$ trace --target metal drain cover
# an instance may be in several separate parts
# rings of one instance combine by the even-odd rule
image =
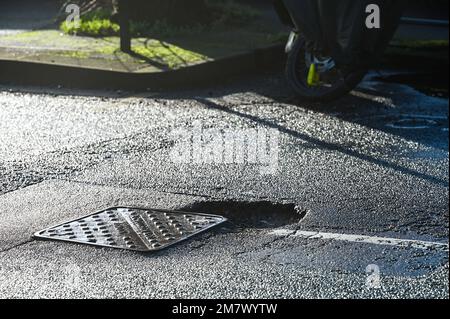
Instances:
[[[145,252],[160,250],[205,231],[226,221],[225,217],[214,215],[140,208],[120,207],[114,207],[37,232],[34,237],[42,239],[46,239],[73,242],[77,243]]]

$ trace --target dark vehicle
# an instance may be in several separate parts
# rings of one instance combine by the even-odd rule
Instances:
[[[382,54],[392,38],[399,24],[404,4],[403,0],[274,0],[275,7],[282,21],[293,28],[286,47],[288,57],[286,71],[287,79],[295,91],[303,98],[314,101],[326,101],[338,98],[346,94],[358,85],[368,70]]]

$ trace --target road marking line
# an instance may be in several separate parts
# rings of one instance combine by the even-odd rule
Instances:
[[[270,232],[270,235],[280,236],[299,237],[307,239],[314,239],[337,240],[341,241],[363,243],[381,245],[393,246],[429,250],[437,250],[447,252],[449,251],[449,244],[447,243],[434,242],[415,240],[392,238],[361,235],[346,234],[332,233],[295,230],[283,229],[278,229]]]

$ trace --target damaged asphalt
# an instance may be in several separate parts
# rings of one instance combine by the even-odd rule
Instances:
[[[336,240],[273,235],[279,229],[406,239],[448,244],[448,99],[429,96],[402,84],[384,83],[369,76],[363,84],[349,96],[329,104],[315,105],[296,99],[280,74],[255,77],[218,87],[167,93],[102,92],[4,86],[0,88],[0,297],[213,298],[229,297],[246,298],[433,297],[448,298],[448,250],[421,249]],[[112,206],[122,205],[176,209],[208,202],[230,202],[248,202],[270,201],[296,205],[305,213],[299,222],[263,227],[223,227],[158,253],[144,254],[54,242],[31,240],[33,233],[46,227]],[[274,174],[262,174],[258,164],[176,164],[171,161],[171,151],[176,143],[173,133],[176,129],[190,130],[197,119],[204,128],[229,129],[268,128],[280,132],[278,171]],[[367,287],[369,264],[380,268],[381,288]],[[395,123],[406,123],[410,125],[427,123],[425,128],[397,128]]]

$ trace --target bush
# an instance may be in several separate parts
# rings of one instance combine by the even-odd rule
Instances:
[[[178,26],[172,25],[165,20],[147,21],[131,21],[130,26],[131,35],[135,37],[148,36],[171,36],[197,33],[207,29],[234,26],[241,26],[250,22],[259,16],[259,12],[251,7],[234,2],[230,0],[207,0],[207,6],[210,12],[211,21],[209,25],[192,23],[190,26]],[[111,21],[112,10],[104,9],[98,9],[82,15],[79,28],[72,22],[68,23],[65,21],[61,23],[60,28],[64,33],[74,35],[82,35],[98,37],[107,36],[114,36],[119,34],[120,28],[118,24]]]
[[[111,22],[110,18],[111,12],[107,10],[101,9],[96,10],[86,14],[81,17],[78,29],[74,22],[67,22],[65,21],[61,23],[60,28],[64,33],[74,35],[102,36],[106,36],[118,34],[120,28],[118,24]]]

